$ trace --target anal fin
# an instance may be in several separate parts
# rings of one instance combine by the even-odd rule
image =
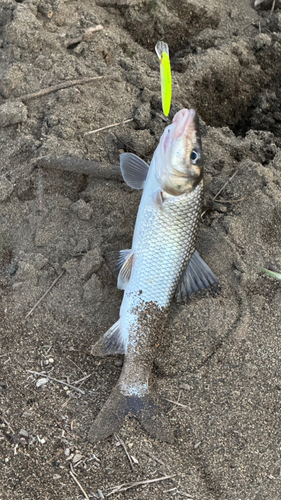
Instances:
[[[98,356],[102,357],[107,355],[116,354],[125,354],[125,343],[124,339],[122,335],[120,320],[120,318],[92,347],[91,352],[92,356]]]
[[[176,300],[183,300],[187,296],[200,290],[207,288],[212,285],[218,282],[216,277],[208,265],[206,264],[197,251],[195,251],[187,267],[182,276],[177,289],[175,295]]]

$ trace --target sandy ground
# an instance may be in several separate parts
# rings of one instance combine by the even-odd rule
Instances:
[[[172,476],[164,481],[157,481],[112,494],[112,498],[136,499],[253,500],[278,500],[281,496],[280,365],[281,284],[265,275],[260,268],[268,266],[281,270],[281,88],[281,4],[277,0],[274,14],[270,15],[271,1],[264,1],[256,10],[250,0],[53,0],[0,0],[0,448],[0,500],[40,500],[104,498],[112,491],[111,486]],[[127,187],[119,176],[118,161],[120,151],[130,151],[149,161],[166,124],[161,111],[158,62],[153,45],[162,38],[170,45],[173,79],[173,103],[170,118],[182,107],[196,107],[201,117],[205,165],[205,211],[200,227],[198,250],[219,278],[221,293],[214,296],[205,291],[193,297],[185,304],[173,304],[154,366],[153,381],[162,411],[167,415],[176,436],[174,445],[154,441],[133,417],[128,417],[118,436],[94,445],[87,442],[83,428],[96,416],[117,381],[123,357],[92,358],[90,346],[116,321],[123,293],[116,289],[115,257],[118,250],[130,247],[140,193]],[[84,163],[77,171],[77,159],[100,162],[100,175],[90,175]],[[55,286],[27,319],[27,314],[57,277]],[[131,122],[94,134],[86,132],[125,120]],[[27,95],[60,84],[64,87],[44,95]],[[131,469],[122,442],[134,462]],[[100,24],[104,27],[98,31],[88,30]],[[68,156],[75,168],[69,172]],[[40,373],[50,374],[49,382]]]

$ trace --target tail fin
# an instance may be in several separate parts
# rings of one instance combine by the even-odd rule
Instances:
[[[165,442],[172,443],[174,439],[173,432],[166,417],[158,410],[149,394],[140,397],[136,396],[126,396],[121,393],[119,384],[117,385],[112,392],[109,398],[92,424],[88,433],[88,439],[92,444],[106,438],[119,430],[122,425],[127,414],[131,413],[136,417],[144,429],[153,437]]]

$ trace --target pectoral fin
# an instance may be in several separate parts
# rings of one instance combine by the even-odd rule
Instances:
[[[99,356],[101,357],[112,354],[125,354],[125,344],[121,329],[120,318],[92,347],[91,352],[92,356]]]
[[[130,279],[133,262],[134,253],[132,249],[128,250],[122,250],[119,257],[118,266],[120,269],[117,282],[117,287],[122,290],[125,290],[126,286],[128,283]]]
[[[141,159],[135,155],[131,153],[124,153],[120,155],[120,167],[123,178],[127,185],[134,189],[143,189],[149,168],[146,162]]]
[[[182,276],[175,294],[175,298],[178,300],[182,300],[187,296],[200,290],[208,287],[218,282],[217,278],[209,267],[200,256],[198,252],[195,251],[187,267]]]

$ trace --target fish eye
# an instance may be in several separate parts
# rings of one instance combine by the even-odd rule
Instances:
[[[200,161],[200,156],[199,152],[194,149],[193,149],[190,156],[190,160],[192,164],[196,164],[199,159]]]

